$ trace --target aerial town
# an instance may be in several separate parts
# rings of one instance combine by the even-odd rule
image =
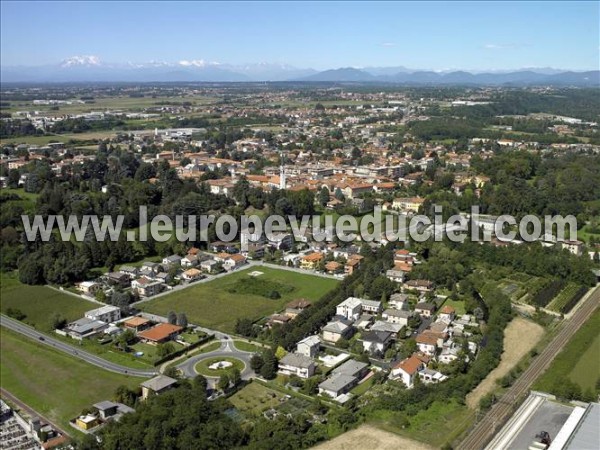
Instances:
[[[0,445],[1,449],[388,449],[596,449],[600,447],[600,135],[599,71],[421,71],[368,65],[318,71],[285,66],[225,64],[186,59],[175,63],[106,64],[95,56],[78,56],[37,68],[3,61],[0,95]]]

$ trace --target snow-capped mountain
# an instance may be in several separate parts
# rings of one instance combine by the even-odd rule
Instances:
[[[97,55],[81,55],[67,58],[57,64],[34,67],[0,67],[0,77],[2,82],[27,82],[31,83],[48,82],[218,82],[289,81],[375,83],[492,85],[561,84],[595,86],[600,85],[599,71],[571,72],[548,68],[507,71],[416,70],[397,65],[388,67],[370,67],[360,68],[350,67],[318,71],[308,68],[299,68],[283,63],[273,63],[265,62],[234,65],[200,58],[182,59],[175,62],[159,61],[116,63],[106,63]]]

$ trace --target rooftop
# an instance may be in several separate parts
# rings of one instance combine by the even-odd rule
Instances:
[[[159,392],[177,383],[177,380],[167,376],[163,375],[159,375],[155,377],[142,383],[141,382],[141,386],[151,390],[155,392]]]

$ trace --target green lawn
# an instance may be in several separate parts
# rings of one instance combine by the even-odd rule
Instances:
[[[418,412],[415,416],[407,417],[399,412],[384,410],[375,412],[369,420],[370,423],[387,431],[408,437],[438,448],[452,442],[466,430],[474,420],[474,412],[470,410],[464,405],[460,405],[454,401],[450,402],[443,402],[435,401],[428,409]]]
[[[43,286],[31,286],[20,283],[16,278],[2,274],[0,278],[0,309],[5,315],[8,308],[17,309],[27,316],[23,321],[41,331],[52,332],[52,323],[54,314],[58,313],[69,321],[73,321],[82,317],[85,312],[99,307],[101,305]]]
[[[235,358],[227,357],[214,357],[198,362],[195,366],[195,371],[200,374],[206,376],[216,377],[220,377],[221,375],[229,373],[232,370],[236,368],[240,370],[240,372],[244,370],[245,364],[240,360]],[[208,367],[212,364],[223,361],[232,363],[233,365],[229,367],[221,369],[211,369]]]
[[[258,267],[254,269],[245,270],[227,276],[161,297],[155,300],[139,305],[143,310],[165,316],[171,311],[185,312],[190,323],[231,333],[234,329],[237,319],[244,318],[250,318],[256,320],[282,310],[287,302],[297,298],[306,298],[313,301],[317,300],[327,292],[335,287],[337,280],[266,267]],[[291,292],[282,293],[281,298],[277,299],[269,299],[258,295],[236,294],[229,293],[228,289],[241,279],[248,277],[253,270],[263,272],[257,279],[275,282],[293,287]]]
[[[600,376],[600,361],[598,357],[600,353],[600,335],[598,331],[600,328],[600,310],[596,310],[590,318],[578,331],[558,355],[544,374],[535,382],[534,389],[544,391],[550,391],[556,379],[563,377],[567,377],[579,385],[584,390],[589,389],[593,390],[596,383]]]
[[[284,398],[283,394],[275,390],[269,388],[259,383],[252,382],[229,398],[229,400],[237,410],[245,414],[252,416],[257,416],[268,409],[276,407],[280,404],[280,398]]]
[[[264,347],[244,341],[240,340],[235,340],[234,342],[234,346],[239,350],[249,352],[254,352],[254,353],[263,351],[266,347]]]
[[[454,308],[457,316],[461,316],[465,314],[466,313],[465,306],[465,302],[461,300],[456,300],[446,299],[443,304],[443,306],[450,306]]]
[[[126,385],[133,388],[139,385],[144,379],[121,375],[106,371],[15,334],[3,328],[0,331],[0,362],[1,386],[6,389],[34,409],[63,426],[67,430],[72,430],[67,421],[79,414],[83,408],[89,407],[94,403],[112,398],[117,386]]]

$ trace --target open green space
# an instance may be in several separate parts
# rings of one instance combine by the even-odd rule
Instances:
[[[317,300],[336,285],[337,280],[266,267],[258,267],[239,272],[166,295],[140,305],[143,310],[165,316],[171,311],[178,311],[185,312],[189,321],[194,324],[231,333],[234,329],[237,319],[248,318],[256,320],[284,309],[285,304],[296,298],[306,298],[313,301]],[[289,292],[280,292],[281,297],[276,299],[265,298],[261,295],[251,295],[243,293],[229,293],[230,288],[236,285],[239,280],[250,277],[250,273],[255,270],[263,273],[256,278],[261,281],[278,283],[292,288]]]
[[[454,308],[456,313],[456,315],[461,316],[465,314],[466,313],[465,306],[465,302],[462,300],[452,300],[448,298],[444,301],[443,306],[450,306]]]
[[[600,319],[600,310],[596,310],[587,322],[582,326],[554,360],[550,366],[534,385],[534,389],[547,392],[552,392],[558,380],[567,378],[579,385],[583,391],[588,390],[593,390],[600,375],[600,361],[598,357],[600,353]]]
[[[196,372],[204,376],[219,377],[224,374],[228,374],[231,370],[236,369],[243,371],[246,365],[240,360],[236,358],[228,357],[215,357],[204,360],[197,363],[194,368]],[[209,366],[219,362],[228,362],[233,365],[225,368],[217,369],[210,369]]]
[[[134,388],[144,380],[136,377],[130,377],[103,370],[48,347],[20,336],[3,328],[0,331],[0,362],[1,386],[10,392],[22,401],[68,430],[73,429],[68,426],[69,419],[75,417],[84,409],[99,401],[112,399],[117,386],[124,385]]]
[[[233,406],[241,412],[250,416],[257,416],[268,409],[276,407],[280,404],[280,399],[285,397],[283,394],[259,383],[253,382],[237,392],[228,399],[233,405]]]
[[[425,410],[418,412],[415,416],[407,417],[402,413],[391,411],[377,411],[369,418],[368,422],[387,431],[401,435],[415,440],[424,442],[434,447],[439,448],[453,441],[465,431],[473,421],[475,413],[465,406],[454,401],[448,402],[435,401]]]
[[[26,316],[22,321],[45,333],[53,331],[53,320],[56,313],[68,321],[73,321],[81,318],[86,311],[97,308],[101,305],[83,299],[45,286],[31,286],[20,283],[15,277],[2,274],[0,278],[0,309],[3,314],[7,314],[8,309],[18,310]]]
[[[235,348],[242,351],[248,352],[252,352],[254,353],[263,351],[266,347],[264,347],[244,341],[240,340],[235,340],[234,343]]]

